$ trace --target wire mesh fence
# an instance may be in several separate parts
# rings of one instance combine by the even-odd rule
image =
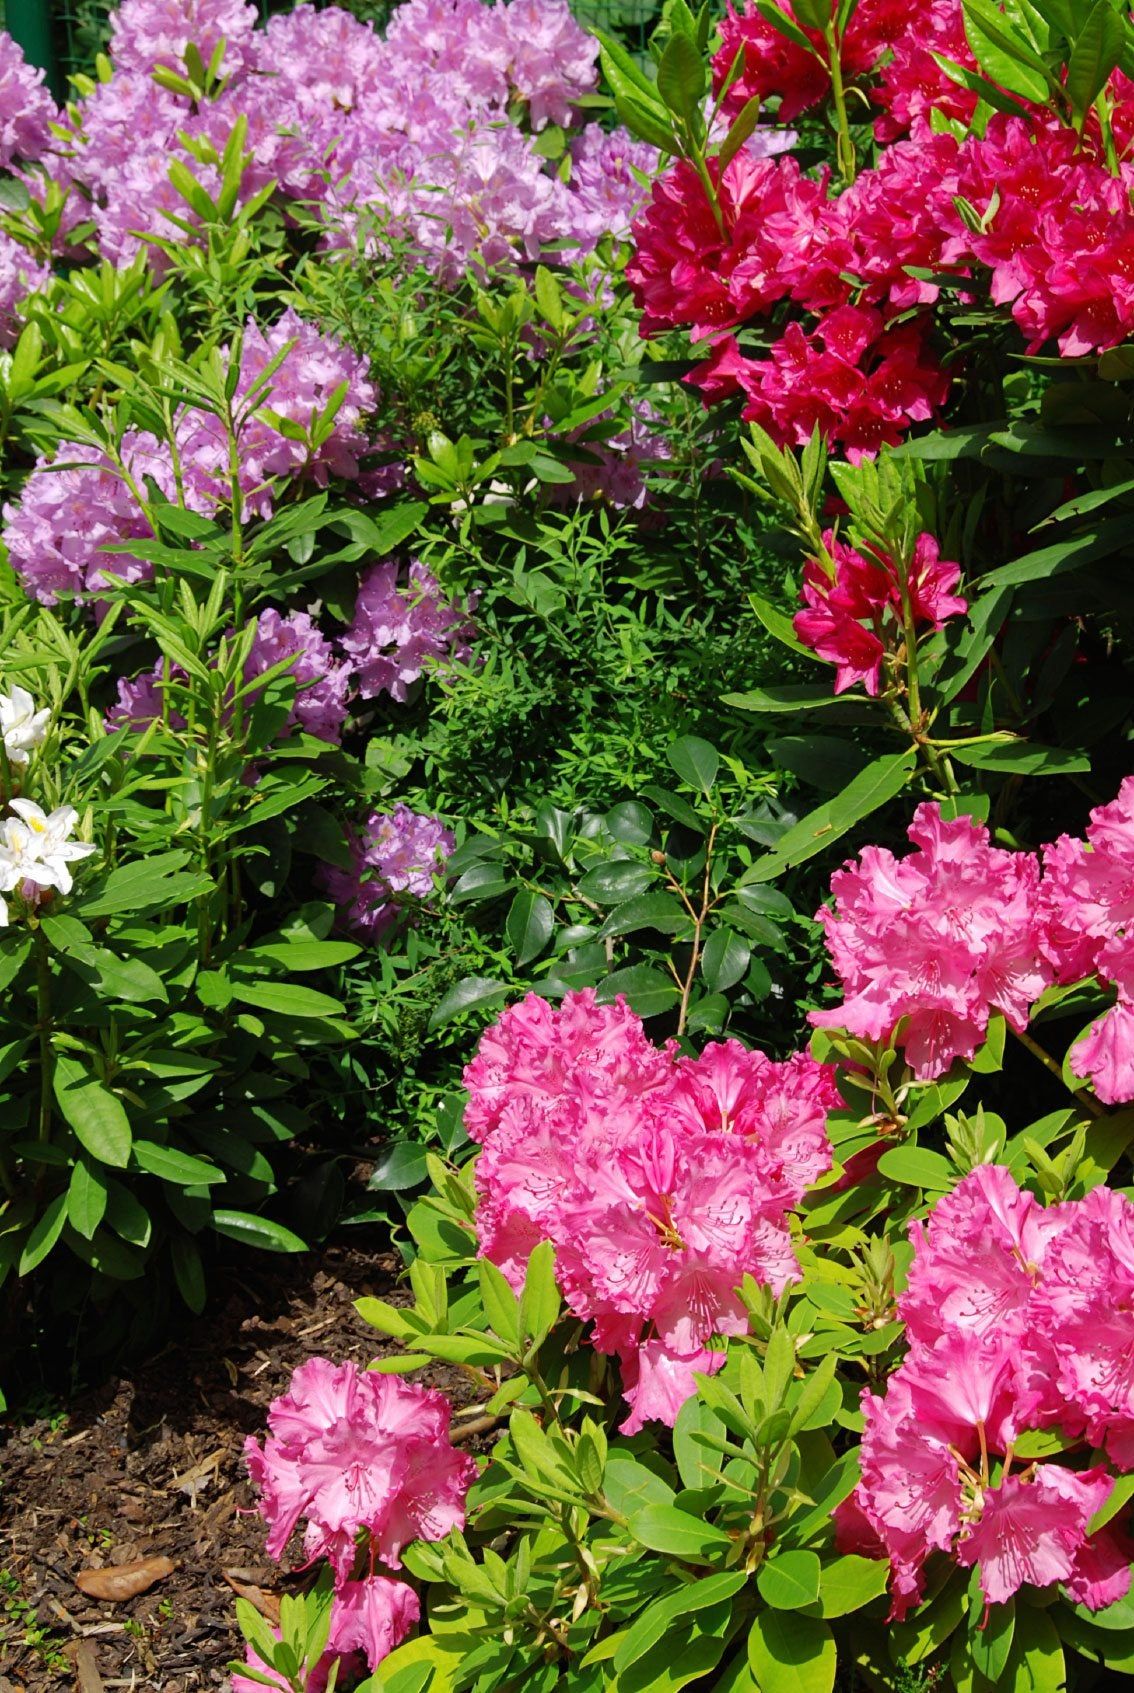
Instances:
[[[0,27],[11,29],[29,57],[47,71],[57,96],[65,94],[68,75],[90,69],[98,52],[106,47],[115,0],[0,0]],[[585,28],[598,28],[619,36],[633,52],[641,52],[660,14],[664,0],[571,0],[572,10]],[[315,0],[316,5],[336,4],[382,29],[401,0]],[[256,0],[261,14],[265,18],[275,11],[290,10],[297,0]]]

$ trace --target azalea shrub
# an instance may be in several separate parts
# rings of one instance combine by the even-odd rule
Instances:
[[[461,1136],[426,1158],[430,1187],[406,1212],[407,1294],[358,1307],[384,1338],[374,1380],[460,1371],[463,1402],[442,1433],[424,1387],[414,1410],[326,1364],[277,1402],[248,1467],[275,1557],[300,1530],[308,1574],[276,1634],[245,1604],[249,1654],[235,1685],[430,1690],[835,1689],[1086,1690],[1132,1672],[1131,1146],[1134,1142],[1127,931],[1134,848],[1129,612],[1119,567],[1130,536],[1128,208],[1134,38],[1122,6],[942,0],[919,15],[871,0],[747,0],[719,10],[671,0],[647,64],[600,35],[601,61],[621,122],[663,161],[633,228],[628,278],[640,319],[636,382],[700,395],[752,570],[743,594],[762,639],[759,675],[664,750],[674,774],[586,825],[481,829],[455,860],[466,890],[515,899],[514,934],[554,936],[590,899],[603,917],[524,995],[497,978],[466,988],[465,1011],[493,1009],[464,1073]],[[408,1540],[404,1489],[420,1471],[397,1462],[407,1420],[436,1453],[434,1508]],[[608,946],[638,921],[672,940],[615,981]],[[562,864],[588,869],[564,898],[544,838]]]

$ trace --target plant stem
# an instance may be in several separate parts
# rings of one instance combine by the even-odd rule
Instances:
[[[54,1051],[52,1037],[51,982],[50,960],[47,941],[41,929],[37,929],[35,938],[37,1020],[40,1066],[40,1099],[37,1135],[41,1144],[49,1141],[51,1132],[54,1065]]]
[[[856,162],[854,146],[850,131],[841,61],[841,46],[833,19],[827,30],[828,61],[836,119],[837,139],[837,156],[840,173],[845,187],[853,184],[856,174]]]

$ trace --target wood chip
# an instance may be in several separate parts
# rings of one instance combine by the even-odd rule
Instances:
[[[196,1507],[198,1493],[210,1484],[222,1461],[227,1455],[225,1447],[221,1447],[216,1449],[205,1458],[181,1475],[174,1475],[171,1485],[173,1489],[184,1493],[189,1497],[192,1507]]]
[[[75,1578],[76,1584],[88,1597],[113,1602],[118,1602],[138,1596],[172,1573],[176,1565],[168,1557],[157,1556],[95,1570],[82,1571]]]
[[[86,1641],[81,1641],[78,1646],[75,1654],[76,1684],[79,1693],[105,1693],[103,1680],[99,1672],[94,1650]]]

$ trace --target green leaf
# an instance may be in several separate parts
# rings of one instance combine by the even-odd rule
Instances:
[[[964,0],[964,22],[969,43],[978,62],[991,78],[1010,92],[1041,104],[1045,104],[1051,91],[1043,62],[1026,38],[1016,32],[991,0]]]
[[[533,1250],[529,1258],[519,1308],[519,1325],[521,1334],[528,1338],[533,1352],[542,1344],[558,1320],[561,1304],[554,1273],[555,1254],[552,1243],[541,1240]]]
[[[97,1168],[82,1158],[73,1165],[67,1197],[67,1218],[72,1228],[86,1240],[91,1240],[105,1213],[107,1204],[107,1187]]]
[[[866,817],[896,796],[912,777],[916,767],[916,753],[911,749],[904,752],[887,755],[872,762],[840,793],[814,810],[787,831],[773,850],[758,859],[741,879],[741,885],[771,880],[824,850]]]
[[[647,1505],[630,1515],[629,1530],[635,1539],[652,1550],[690,1562],[712,1563],[719,1560],[732,1546],[731,1538],[720,1529],[673,1506],[667,1505]]]
[[[1009,774],[1035,776],[1059,776],[1090,772],[1091,767],[1090,756],[1069,749],[1040,746],[1024,741],[1001,741],[987,744],[948,748],[949,756],[967,767]]]
[[[1022,1674],[1016,1676],[1012,1693],[1063,1693],[1066,1686],[1066,1669],[1062,1645],[1054,1624],[1046,1611],[1021,1606],[1017,1614],[1013,1658],[1021,1662]]]
[[[1068,63],[1065,84],[1067,94],[1077,115],[1082,119],[1093,105],[1121,60],[1127,36],[1127,27],[1123,17],[1116,12],[1110,0],[1096,0],[1075,39]]]
[[[119,1099],[72,1058],[57,1054],[54,1075],[54,1092],[62,1114],[82,1145],[98,1162],[118,1168],[125,1168],[129,1160],[132,1136],[128,1117]]]
[[[749,1663],[762,1693],[832,1693],[836,1670],[836,1647],[830,1628],[820,1620],[776,1610],[757,1612],[752,1622],[748,1638]]]
[[[21,1252],[18,1264],[18,1275],[22,1277],[30,1273],[47,1257],[59,1239],[67,1218],[68,1192],[61,1192],[49,1203],[28,1235]]]
[[[181,1296],[189,1310],[198,1315],[203,1311],[206,1299],[206,1286],[203,1266],[199,1250],[191,1235],[176,1233],[170,1236],[170,1251],[176,1283]]]
[[[234,980],[231,985],[232,998],[240,1002],[276,1014],[299,1019],[334,1017],[341,1016],[344,1009],[340,1001],[316,990],[289,983],[242,982]]]
[[[426,1177],[426,1155],[424,1147],[415,1142],[396,1141],[383,1148],[377,1155],[375,1165],[367,1183],[368,1191],[400,1192],[419,1186]]]
[[[200,1186],[225,1183],[225,1174],[209,1162],[176,1149],[146,1140],[135,1140],[132,1149],[135,1162],[140,1169],[165,1181],[184,1186]]]
[[[512,903],[505,925],[505,932],[519,965],[525,965],[537,957],[548,945],[554,929],[554,919],[551,903],[546,897],[529,888],[522,888],[517,893]]]
[[[999,1684],[1011,1651],[1015,1627],[1015,1605],[1012,1599],[986,1608],[981,1602],[970,1615],[970,1624],[967,1643],[969,1656],[975,1669],[995,1685]]]
[[[841,1617],[858,1610],[886,1592],[890,1573],[888,1560],[848,1554],[836,1557],[824,1563],[821,1571],[817,1614],[825,1619]]]
[[[749,966],[752,950],[751,945],[728,927],[715,929],[706,942],[701,958],[701,969],[704,980],[712,992],[725,992],[742,980]]]
[[[775,607],[755,593],[749,593],[748,598],[750,606],[765,629],[779,642],[794,652],[813,660],[815,656],[814,651],[799,640],[795,633],[792,617]]]
[[[611,1004],[618,995],[623,996],[637,1016],[646,1019],[671,1010],[680,1000],[681,992],[674,980],[659,969],[644,965],[635,965],[611,973],[598,984],[596,994],[599,1004]]]
[[[246,965],[281,966],[288,971],[301,973],[332,968],[351,961],[360,954],[361,948],[353,943],[337,941],[295,940],[259,944],[236,956],[231,962],[234,970]]]
[[[1134,538],[1134,517],[1126,515],[1106,519],[1079,534],[1058,541],[1029,553],[984,575],[980,584],[982,592],[992,587],[1012,585],[1056,577],[1117,553],[1124,553]]]
[[[664,1638],[677,1619],[720,1604],[732,1598],[749,1580],[744,1571],[730,1571],[709,1576],[679,1588],[647,1608],[623,1637],[613,1657],[613,1665],[620,1674],[638,1661],[647,1651]]]
[[[690,928],[691,920],[674,893],[652,892],[636,896],[616,907],[604,924],[598,935],[599,940],[652,928],[663,934],[678,934]]]
[[[430,1016],[428,1027],[431,1032],[459,1015],[474,1010],[482,1010],[506,998],[510,990],[506,984],[495,980],[471,976],[462,979],[449,989]]]
[[[755,131],[758,124],[762,108],[761,95],[754,95],[745,104],[734,119],[722,144],[718,156],[718,180],[722,180],[729,164]]]
[[[648,807],[637,801],[624,801],[614,806],[604,817],[605,826],[613,838],[625,844],[636,845],[647,845],[653,836],[654,828],[654,818]]]
[[[913,1144],[893,1148],[883,1153],[878,1162],[879,1172],[889,1180],[935,1192],[949,1192],[959,1175],[944,1156],[929,1149]]]
[[[715,783],[719,768],[719,755],[712,745],[699,737],[688,735],[680,738],[666,749],[667,759],[681,780],[707,795]]]
[[[615,860],[591,869],[578,882],[578,892],[586,898],[600,905],[616,905],[645,891],[658,878],[655,867],[628,860]]]
[[[199,872],[181,870],[190,857],[185,851],[172,851],[132,862],[111,872],[102,885],[101,891],[78,902],[84,920],[128,912],[135,915],[187,902],[211,891],[213,886],[212,877]]]
[[[708,80],[706,64],[693,39],[686,34],[674,32],[669,38],[658,66],[657,81],[658,90],[668,109],[689,126],[700,117],[700,105],[707,90]]]
[[[821,709],[844,707],[848,704],[871,704],[861,695],[836,695],[828,685],[790,685],[754,689],[743,693],[730,693],[721,697],[723,704],[741,711],[757,713],[796,713]]]
[[[514,1293],[497,1265],[484,1258],[477,1264],[481,1298],[489,1325],[496,1335],[511,1347],[515,1346],[519,1337],[518,1302]]]
[[[262,1216],[229,1209],[213,1210],[209,1223],[219,1233],[239,1242],[262,1250],[286,1253],[303,1252],[309,1250],[306,1242],[284,1226]]]
[[[758,1589],[768,1605],[780,1611],[796,1611],[815,1602],[819,1597],[821,1570],[820,1560],[816,1552],[788,1549],[775,1554],[761,1564],[757,1576]]]

